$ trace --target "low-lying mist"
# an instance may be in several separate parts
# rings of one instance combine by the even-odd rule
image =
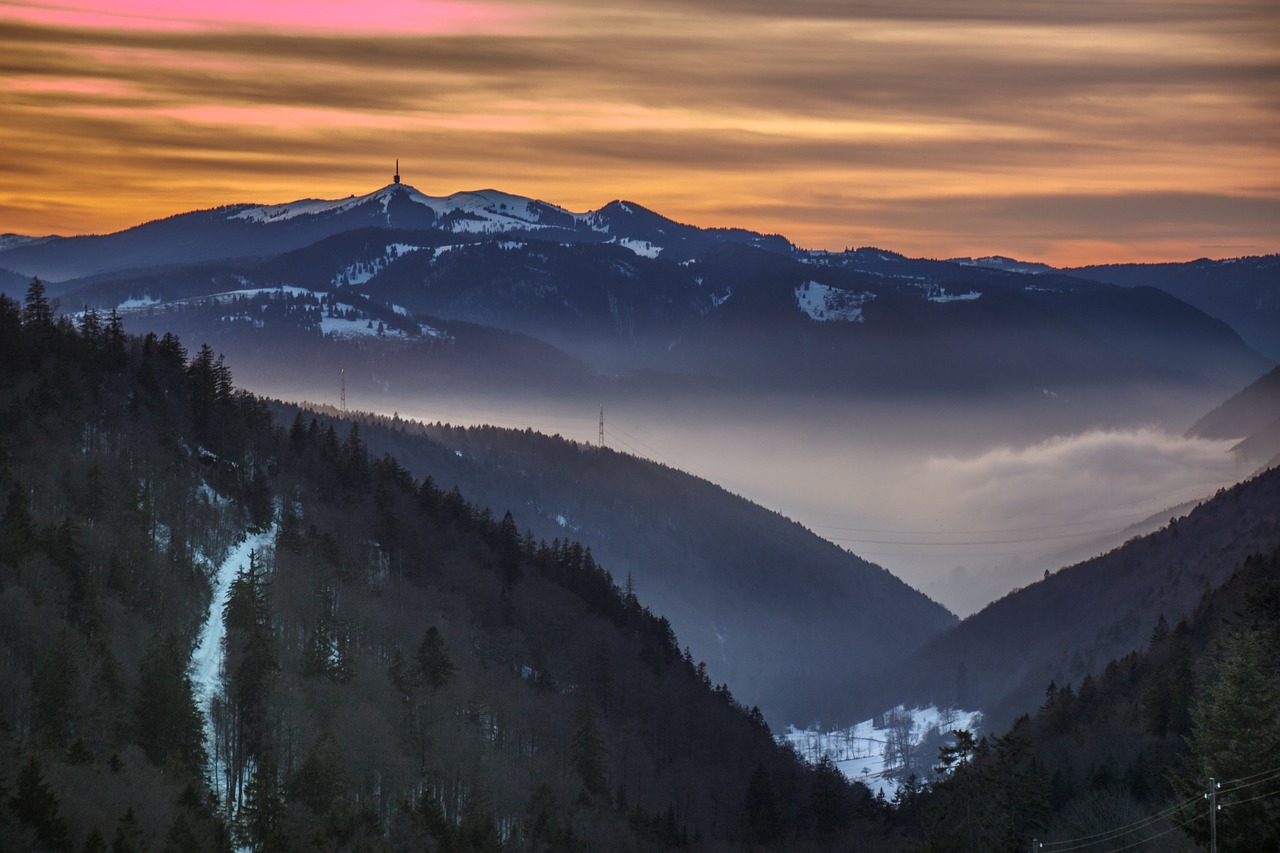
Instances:
[[[617,393],[604,400],[605,441],[610,447],[693,473],[802,523],[816,533],[889,570],[962,616],[1060,567],[1091,557],[1166,522],[1171,514],[1249,475],[1228,451],[1233,442],[1184,438],[1180,432],[1220,400],[1200,394],[1150,394],[1130,406],[1114,399],[1075,404],[1034,395],[1023,401],[911,400],[844,402],[684,394],[637,398]],[[474,395],[404,398],[354,393],[348,407],[430,422],[524,428],[592,444],[599,439],[600,402],[583,399]],[[307,396],[271,388],[268,393],[291,399]]]

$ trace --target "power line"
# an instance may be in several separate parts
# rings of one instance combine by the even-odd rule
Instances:
[[[1257,784],[1269,781],[1280,776],[1280,767],[1279,769],[1263,771],[1225,783],[1223,783],[1222,793],[1228,793],[1242,788],[1251,787]],[[1224,787],[1230,785],[1235,787]]]
[[[886,545],[936,545],[940,547],[956,547],[994,545],[1027,544],[1120,534],[1127,528],[1110,528],[1049,536],[1008,539],[986,539],[964,542],[945,542],[933,543],[917,540],[877,539],[858,537],[823,537],[836,542],[849,542],[861,544]],[[922,537],[933,536],[931,532],[926,531],[917,534]]]
[[[1164,819],[1202,799],[1208,794],[1189,798],[1140,820],[1099,833],[1058,841],[1037,842],[1037,850],[1050,850],[1054,853],[1065,853],[1105,841],[1109,841],[1150,826]],[[1246,776],[1214,784],[1213,791],[1218,794],[1249,788],[1280,777],[1280,768],[1274,768]],[[1154,836],[1149,837],[1112,851],[1114,853],[1144,844],[1201,819],[1201,815],[1193,815],[1187,819]],[[1221,804],[1224,809],[1272,796],[1280,795],[1280,789],[1243,800]]]
[[[679,465],[667,456],[642,440],[630,433],[617,426],[616,421],[611,421],[611,432],[617,432],[627,437],[648,450],[651,455],[659,457],[671,467],[679,469]],[[644,456],[644,454],[637,452],[636,455],[640,456]]]
[[[1050,841],[1040,842],[1039,849],[1051,849],[1056,853],[1062,853],[1123,836],[1163,820],[1201,798],[1197,795],[1132,823],[1094,834],[1060,841]],[[1061,845],[1076,845],[1065,847]]]
[[[1248,799],[1235,801],[1222,804],[1222,807],[1227,809],[1247,803],[1274,796],[1280,795],[1280,788],[1264,794],[1257,795]]]
[[[1084,524],[1094,524],[1098,522],[1077,521],[1055,524],[1006,528],[966,530],[929,530],[925,531],[906,529],[852,527],[822,524],[811,525],[819,529],[858,533],[925,535],[929,536],[946,535],[987,535],[1007,533],[1017,533],[1077,527]],[[1133,518],[1140,521],[1151,516],[1151,513],[1134,513],[1110,520],[1111,524],[1119,523],[1121,519]]]

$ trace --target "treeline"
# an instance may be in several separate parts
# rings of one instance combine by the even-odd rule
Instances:
[[[881,805],[829,766],[812,770],[774,742],[758,711],[743,708],[680,648],[668,622],[648,610],[576,541],[538,541],[513,523],[370,452],[354,424],[345,433],[302,417],[281,429],[262,401],[235,388],[225,364],[206,346],[190,357],[174,336],[126,337],[116,317],[61,318],[34,282],[23,305],[0,298],[0,507],[0,849],[31,850],[473,850],[828,849],[860,839],[871,849],[896,849]],[[221,611],[220,667],[209,681],[194,660],[220,569],[234,570]]]

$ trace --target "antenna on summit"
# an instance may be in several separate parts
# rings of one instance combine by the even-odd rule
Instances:
[[[398,157],[396,161],[395,173],[393,179],[393,183],[399,185],[401,181],[398,164]]]

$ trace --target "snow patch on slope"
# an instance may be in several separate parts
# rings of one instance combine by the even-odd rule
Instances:
[[[197,561],[208,570],[213,590],[208,613],[201,629],[190,667],[194,697],[205,718],[205,735],[209,755],[215,754],[211,744],[214,737],[211,704],[219,689],[223,659],[226,630],[223,611],[229,597],[231,585],[238,571],[248,568],[251,553],[255,553],[255,560],[260,566],[270,562],[267,556],[274,545],[276,530],[274,524],[269,530],[252,533],[248,533],[226,554],[216,561],[197,551]],[[209,489],[205,494],[212,497],[211,502],[225,504],[229,502]],[[216,768],[209,768],[213,778],[217,778]]]
[[[359,261],[351,264],[333,278],[332,282],[335,287],[358,285],[365,284],[388,266],[391,262],[408,253],[418,251],[420,246],[402,243],[396,243],[387,245],[382,256],[366,261]]]
[[[662,252],[663,248],[648,241],[628,238],[621,238],[615,237],[607,243],[619,245],[634,252],[636,255],[649,258],[656,258]]]
[[[454,216],[443,228],[458,233],[494,233],[510,230],[540,229],[589,221],[591,213],[576,214],[554,205],[490,189],[455,193],[445,197],[429,196],[406,184],[392,184],[369,194],[331,201],[307,199],[276,205],[244,207],[229,215],[229,219],[261,223],[285,222],[299,217],[343,213],[370,203],[378,205],[382,215],[389,218],[391,200],[399,194],[410,202],[429,209],[442,218]],[[543,216],[549,212],[555,220],[563,217],[563,222],[545,222]]]
[[[938,288],[937,292],[933,293],[926,298],[930,301],[937,303],[947,303],[961,301],[970,301],[975,300],[981,297],[983,293],[976,291],[970,291],[965,293],[955,294],[947,293],[943,288]]]
[[[937,759],[937,744],[954,742],[951,731],[967,730],[977,735],[982,722],[982,712],[956,709],[940,709],[933,705],[907,710],[902,706],[851,727],[829,731],[789,729],[777,739],[785,745],[791,745],[803,759],[815,764],[825,757],[831,760],[847,779],[865,784],[874,793],[881,792],[891,800],[907,776],[914,773],[921,778],[929,778]]]
[[[862,307],[865,303],[875,298],[875,294],[868,292],[855,292],[838,289],[812,281],[808,281],[795,288],[794,295],[797,305],[810,319],[821,322],[838,321],[864,323]]]

